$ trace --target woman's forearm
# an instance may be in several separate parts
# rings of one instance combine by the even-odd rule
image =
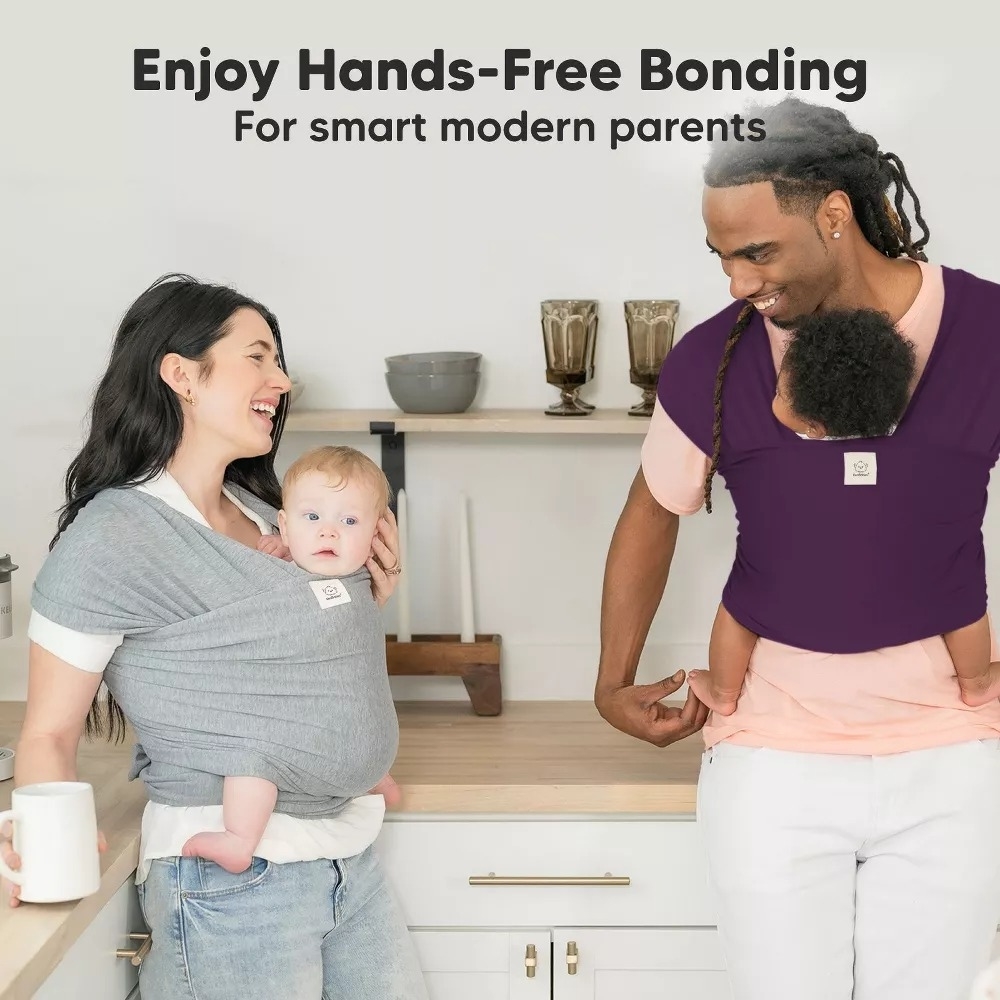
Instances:
[[[15,766],[15,787],[42,782],[55,781],[75,781],[77,777],[76,761],[77,747],[50,736],[22,738],[16,747]]]

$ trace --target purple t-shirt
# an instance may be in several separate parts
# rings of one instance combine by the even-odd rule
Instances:
[[[774,418],[771,408],[777,378],[763,319],[755,315],[733,353],[724,384],[720,476],[733,497],[738,523],[737,551],[722,601],[736,620],[763,637],[798,648],[830,653],[855,653],[912,642],[971,624],[986,613],[985,556],[982,531],[990,472],[1000,452],[1000,286],[956,269],[942,268],[945,298],[940,328],[921,378],[893,436],[845,441],[804,441]],[[713,397],[716,374],[726,340],[743,303],[735,303],[681,337],[662,365],[658,394],[660,403],[679,428],[706,454],[712,454]]]

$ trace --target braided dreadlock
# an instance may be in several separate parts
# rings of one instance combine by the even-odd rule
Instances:
[[[742,334],[749,324],[755,308],[748,304],[741,311],[726,341],[722,359],[716,378],[714,395],[713,450],[711,466],[705,480],[704,493],[705,508],[708,513],[712,513],[711,487],[719,462],[721,447],[722,417],[722,391],[724,376],[733,352]]]
[[[814,215],[825,198],[837,189],[849,196],[861,233],[870,245],[887,257],[927,261],[924,250],[930,235],[919,204],[901,159],[894,153],[880,151],[874,136],[856,131],[842,111],[789,97],[774,106],[749,109],[748,116],[764,118],[767,137],[753,142],[717,141],[704,171],[705,185],[718,188],[771,181],[777,201],[784,212]],[[706,509],[710,514],[712,481],[719,464],[721,444],[721,402],[723,381],[731,356],[754,311],[752,305],[743,309],[727,339],[717,374],[714,394],[713,455],[704,490]],[[914,241],[903,203],[906,193],[912,198],[915,219],[924,235]],[[891,185],[896,190],[891,203],[886,192]]]

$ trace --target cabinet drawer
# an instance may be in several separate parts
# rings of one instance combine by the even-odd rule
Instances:
[[[386,822],[376,846],[410,926],[462,926],[466,927],[543,925],[552,926],[715,926],[701,839],[694,821],[594,821],[588,820],[522,821],[403,821]],[[484,878],[485,884],[470,885],[470,877],[487,877],[492,873],[498,877],[516,877],[530,884],[503,885]],[[603,880],[605,875],[629,878],[626,886]],[[574,884],[574,880],[598,878],[597,884]]]

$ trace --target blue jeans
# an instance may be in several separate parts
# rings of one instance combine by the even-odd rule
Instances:
[[[202,858],[177,857],[153,861],[146,881],[138,886],[140,903],[152,934],[152,946],[140,968],[141,1000],[426,1000],[427,995],[411,939],[372,847],[357,856],[342,860],[276,864],[255,858],[249,869],[237,876]]]

